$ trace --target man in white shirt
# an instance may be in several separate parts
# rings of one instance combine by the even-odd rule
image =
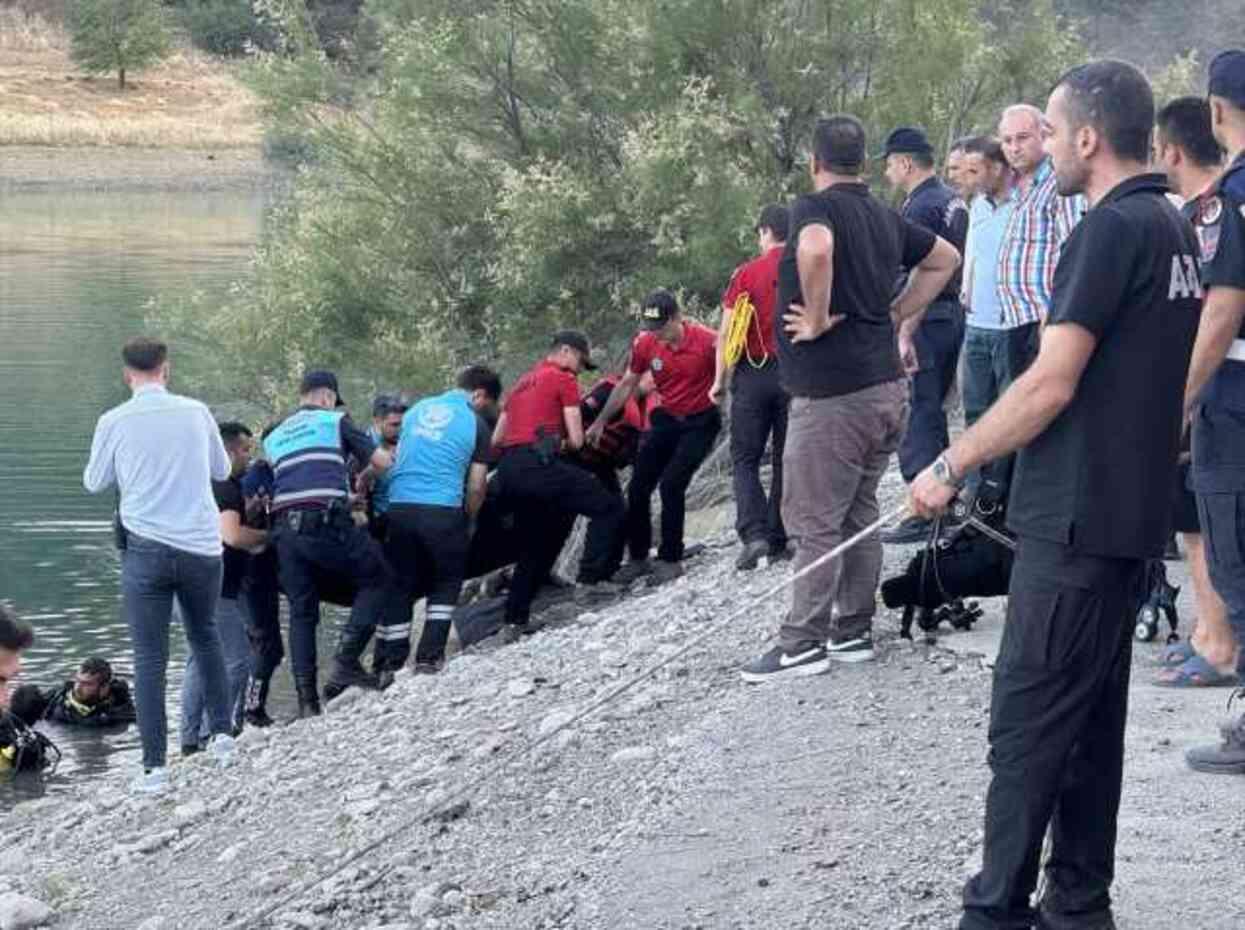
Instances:
[[[120,490],[120,536],[124,543],[122,562],[122,609],[134,647],[135,697],[145,773],[132,785],[136,791],[154,793],[166,789],[167,731],[165,695],[170,623],[175,597],[190,650],[202,675],[213,737],[210,749],[220,762],[227,762],[233,750],[227,684],[220,639],[213,619],[222,581],[222,546],[218,514],[210,481],[227,479],[231,465],[212,415],[203,403],[167,392],[169,370],[167,345],[142,337],[128,342],[122,350],[124,381],[134,394],[130,400],[102,414],[97,424],[84,477],[85,490],[95,494],[115,486]]]

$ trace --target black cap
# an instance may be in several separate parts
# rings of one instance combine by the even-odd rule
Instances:
[[[1233,49],[1219,53],[1211,62],[1209,68],[1209,85],[1208,90],[1210,95],[1224,98],[1238,108],[1245,109],[1245,50]]]
[[[878,157],[884,158],[892,154],[925,154],[932,155],[934,151],[923,130],[913,127],[901,127],[894,130],[887,138],[884,150]]]
[[[665,289],[658,289],[647,296],[641,308],[640,319],[641,328],[648,331],[654,331],[662,328],[678,311],[678,305],[677,298],[669,291]]]
[[[410,407],[399,394],[384,393],[376,396],[372,406],[372,417],[382,417],[392,413],[403,413]]]
[[[337,396],[337,406],[345,406],[345,402],[341,395],[336,376],[332,372],[325,370],[312,370],[305,373],[300,384],[300,395],[304,395],[318,389],[326,388],[332,390]]]
[[[561,346],[568,346],[580,352],[583,357],[583,369],[589,371],[595,370],[599,367],[593,362],[591,348],[588,338],[583,332],[574,330],[562,330],[555,334],[551,344],[555,349]]]

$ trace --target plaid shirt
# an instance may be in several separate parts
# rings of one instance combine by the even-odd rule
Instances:
[[[1014,210],[1005,232],[999,254],[997,274],[999,303],[1004,321],[1009,328],[1044,319],[1051,305],[1054,273],[1063,243],[1086,209],[1086,202],[1081,195],[1066,197],[1057,194],[1055,173],[1050,159],[1046,158],[1039,166],[1027,193],[1016,192]]]

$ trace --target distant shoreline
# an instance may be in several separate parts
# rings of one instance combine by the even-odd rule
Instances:
[[[0,146],[0,194],[47,191],[196,192],[257,190],[269,187],[288,176],[288,172],[267,162],[259,148],[200,150],[101,146],[77,147],[19,146]]]

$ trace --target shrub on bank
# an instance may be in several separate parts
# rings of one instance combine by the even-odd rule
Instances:
[[[239,57],[261,50],[271,50],[275,44],[275,37],[269,26],[257,17],[250,0],[188,0],[180,12],[180,18],[195,46],[205,51],[228,57]]]

